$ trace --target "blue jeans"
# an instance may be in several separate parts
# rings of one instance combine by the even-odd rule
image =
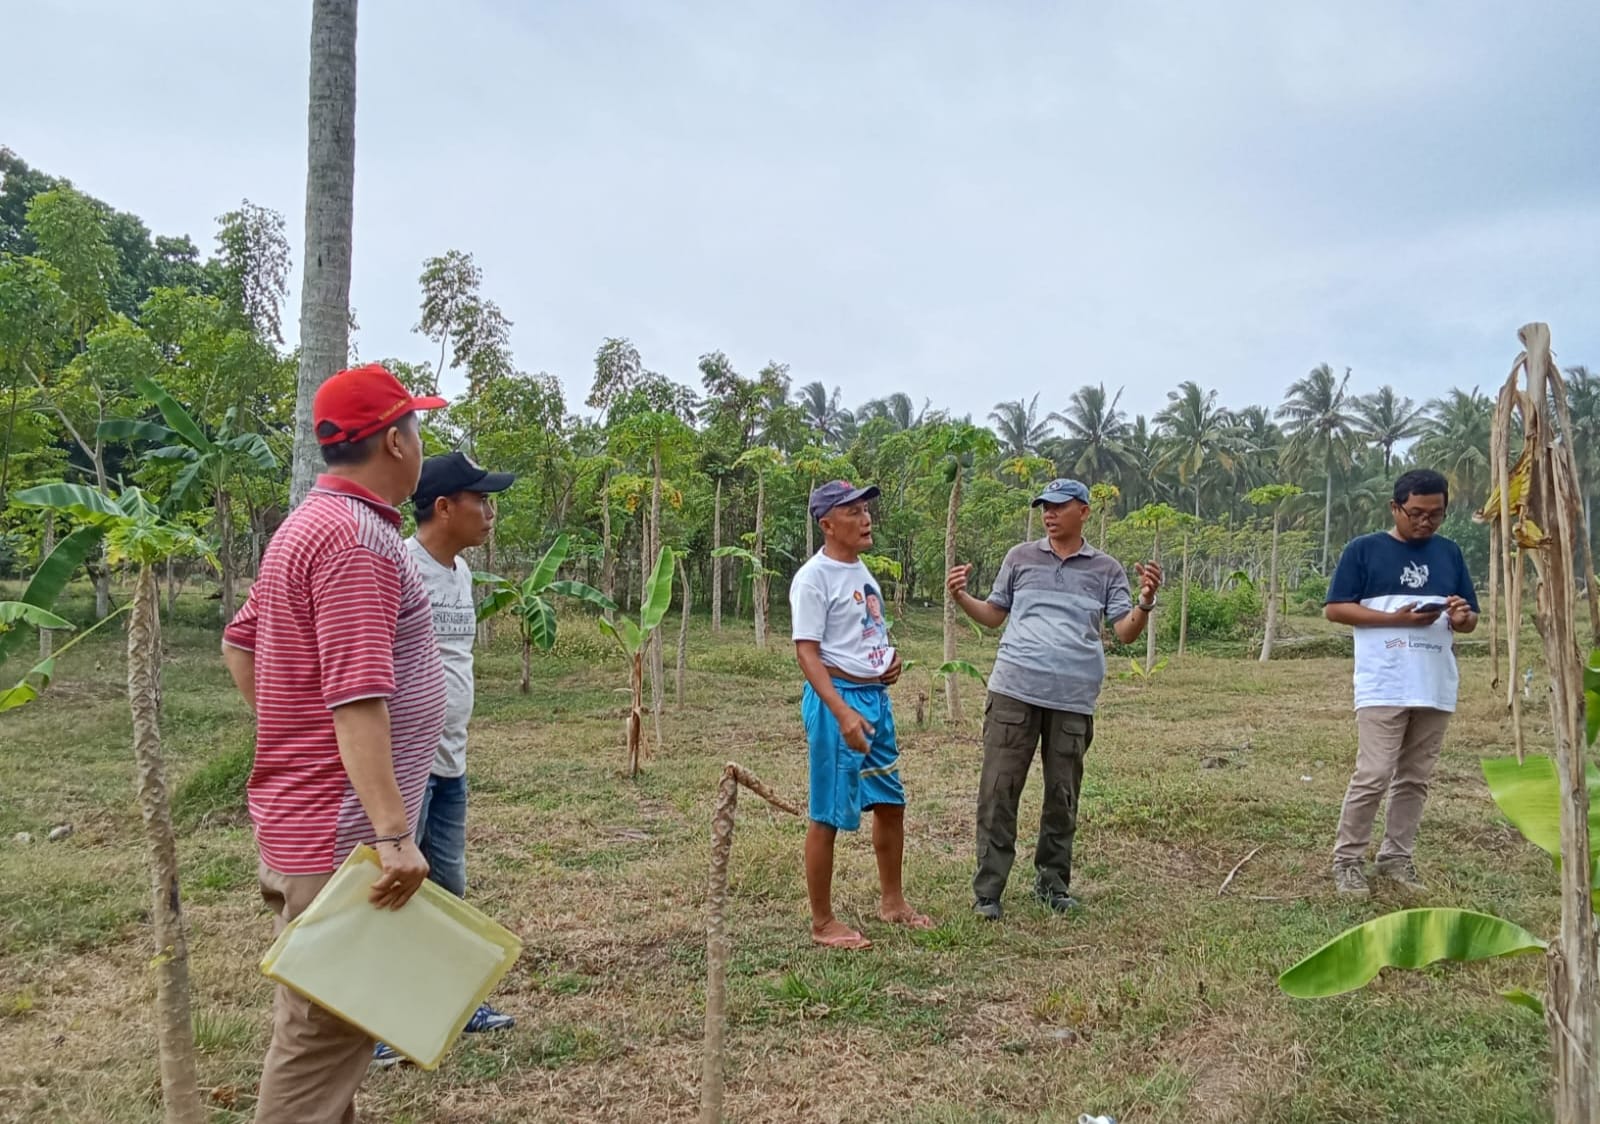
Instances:
[[[418,845],[430,868],[429,877],[441,887],[458,897],[464,898],[466,887],[466,857],[467,781],[464,774],[458,777],[430,775],[420,813],[416,837]]]

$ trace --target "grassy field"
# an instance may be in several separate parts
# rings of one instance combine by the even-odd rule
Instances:
[[[809,947],[800,863],[802,823],[744,799],[733,854],[728,1109],[732,1121],[1075,1122],[1080,1112],[1113,1114],[1121,1121],[1534,1121],[1547,1119],[1545,1037],[1538,1020],[1496,996],[1503,987],[1543,988],[1538,958],[1389,976],[1350,998],[1302,1003],[1277,992],[1275,974],[1346,926],[1401,904],[1381,889],[1370,904],[1336,902],[1325,875],[1338,806],[1355,750],[1347,659],[1250,661],[1195,654],[1142,683],[1114,676],[1107,687],[1087,773],[1074,886],[1084,911],[1057,919],[1028,897],[1039,778],[1024,795],[1020,852],[1001,925],[968,913],[981,694],[968,684],[965,724],[915,726],[916,671],[894,691],[909,795],[907,880],[912,899],[940,923],[932,932],[900,932],[875,921],[875,873],[867,837],[841,837],[836,903],[877,942],[867,954],[822,953]],[[495,999],[520,1020],[513,1032],[465,1039],[436,1074],[403,1068],[371,1076],[360,1098],[363,1119],[418,1122],[690,1120],[697,1109],[705,963],[703,916],[710,802],[722,763],[735,759],[802,804],[805,774],[797,673],[785,642],[758,653],[745,621],[718,637],[695,621],[684,706],[668,704],[662,748],[636,782],[622,777],[625,668],[589,622],[566,620],[556,654],[536,660],[532,695],[516,693],[516,651],[504,641],[479,657],[479,706],[471,744],[470,898],[521,935],[526,950]],[[117,637],[76,651],[43,702],[0,719],[0,1120],[129,1122],[158,1120],[144,868]],[[164,728],[180,826],[201,1071],[221,1122],[250,1119],[271,990],[255,969],[271,930],[255,890],[254,849],[240,801],[252,727],[216,656],[215,602],[192,601],[167,630]],[[1510,751],[1482,658],[1463,660],[1463,702],[1439,769],[1418,856],[1434,902],[1502,913],[1538,933],[1553,933],[1559,916],[1550,864],[1495,814],[1477,758]],[[899,626],[912,656],[936,655],[937,614],[927,610]],[[965,635],[962,654],[986,667],[994,648]],[[1224,876],[1252,848],[1261,850],[1220,897]],[[63,821],[76,829],[64,842],[44,840]]]

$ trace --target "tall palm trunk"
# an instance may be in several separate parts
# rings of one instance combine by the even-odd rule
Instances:
[[[713,632],[720,632],[722,627],[723,575],[723,558],[713,555],[711,562],[711,608],[712,620],[711,625]],[[722,546],[721,533],[723,478],[719,475],[715,483],[712,540],[713,553]]]
[[[159,589],[154,569],[148,565],[139,566],[128,635],[127,680],[140,808],[145,830],[150,866],[152,899],[151,916],[157,951],[152,964],[156,982],[157,1030],[163,1099],[167,1124],[202,1124],[205,1118],[199,1097],[190,1003],[188,959],[185,926],[180,903],[176,842],[162,756],[159,727],[160,672]]]
[[[1325,497],[1324,530],[1321,558],[1321,571],[1325,576],[1328,572],[1331,538],[1331,517],[1333,482],[1332,478],[1333,468],[1333,456],[1331,442],[1325,454]]]
[[[236,596],[237,578],[232,546],[231,497],[225,489],[218,487],[215,497],[215,514],[214,521],[218,541],[217,550],[221,589],[220,617],[224,625],[230,621],[237,607]]]
[[[1278,606],[1280,516],[1275,509],[1273,517],[1269,578],[1269,595],[1267,601],[1263,641],[1259,662],[1266,662],[1271,659],[1277,626]]]
[[[951,489],[947,513],[945,548],[945,569],[947,573],[956,565],[956,543],[958,514],[961,501],[962,474],[958,463]],[[944,601],[943,644],[943,661],[948,662],[956,658],[957,607],[954,598],[946,587]],[[951,723],[959,722],[963,715],[957,676],[948,674],[944,679],[948,718]]]
[[[806,519],[806,554],[807,560],[815,553],[814,534],[815,520],[811,518],[808,511]],[[811,477],[807,491],[808,497],[815,489],[815,477]]]
[[[660,504],[662,481],[662,468],[661,449],[658,443],[653,451],[652,460],[653,476],[647,551],[643,560],[642,582],[648,580],[649,569],[653,566],[661,551]],[[652,630],[650,641],[650,652],[653,724],[657,752],[661,747],[661,721],[665,693],[664,670],[664,637],[660,628]]]
[[[313,0],[310,51],[306,217],[298,368],[290,503],[292,508],[304,498],[316,478],[320,460],[312,420],[312,401],[319,386],[349,361],[349,291],[351,278],[355,131],[357,0]]]
[[[1186,530],[1183,537],[1183,547],[1180,599],[1180,616],[1178,650],[1177,654],[1182,657],[1186,651],[1190,581],[1190,536]]]
[[[767,643],[767,578],[765,573],[764,550],[764,488],[765,478],[764,473],[758,475],[758,488],[754,548],[753,552],[756,559],[756,569],[752,579],[752,596],[756,641],[758,648],[765,650]]]
[[[616,557],[613,549],[609,497],[609,472],[602,475],[600,505],[602,529],[602,588],[608,599],[616,602]],[[608,609],[606,615],[609,620],[612,614]]]
[[[682,594],[680,629],[677,643],[675,685],[675,704],[680,710],[683,706],[685,690],[687,638],[692,601],[689,573],[687,564],[680,562],[678,569]]]
[[[1156,637],[1157,623],[1156,618],[1160,610],[1156,609],[1150,614],[1146,624],[1146,654],[1145,669],[1148,674],[1153,670],[1156,659],[1157,642]],[[1160,539],[1159,522],[1154,526],[1154,533],[1152,551],[1152,561],[1160,565]]]

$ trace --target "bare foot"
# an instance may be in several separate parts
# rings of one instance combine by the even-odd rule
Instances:
[[[872,947],[871,941],[857,931],[834,919],[821,926],[812,925],[812,939],[815,944],[826,948],[846,950],[864,950]]]
[[[879,918],[887,923],[903,925],[913,929],[925,930],[935,928],[932,918],[918,912],[908,903],[902,901],[897,905],[891,906],[887,904],[880,907]]]

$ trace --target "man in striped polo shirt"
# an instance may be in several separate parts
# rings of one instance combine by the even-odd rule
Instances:
[[[1101,627],[1108,621],[1120,642],[1129,644],[1145,630],[1162,578],[1159,564],[1139,563],[1140,598],[1134,603],[1123,564],[1087,543],[1081,532],[1090,510],[1090,491],[1078,480],[1053,480],[1032,503],[1042,508],[1046,538],[1017,545],[1007,553],[986,601],[966,592],[970,565],[957,565],[946,578],[951,596],[973,621],[990,628],[1005,627],[990,678],[983,725],[984,754],[977,805],[974,911],[990,921],[1002,917],[1001,896],[1014,859],[1019,800],[1036,748],[1041,754],[1045,789],[1035,861],[1035,896],[1052,910],[1064,914],[1078,905],[1069,893],[1072,855],[1085,754],[1093,741],[1095,709],[1106,671]]]
[[[444,720],[447,688],[427,591],[399,534],[401,505],[414,491],[423,459],[416,412],[446,405],[441,397],[414,398],[387,369],[371,364],[337,373],[318,390],[313,405],[314,427],[328,471],[272,537],[247,601],[224,632],[223,660],[258,718],[256,754],[246,793],[258,844],[260,889],[279,929],[305,909],[355,846],[375,844],[383,866],[370,898],[379,909],[403,907],[429,871],[413,836]],[[354,1121],[354,1097],[368,1066],[374,1039],[281,985],[275,999],[272,1040],[263,1066],[256,1119],[261,1124]]]

